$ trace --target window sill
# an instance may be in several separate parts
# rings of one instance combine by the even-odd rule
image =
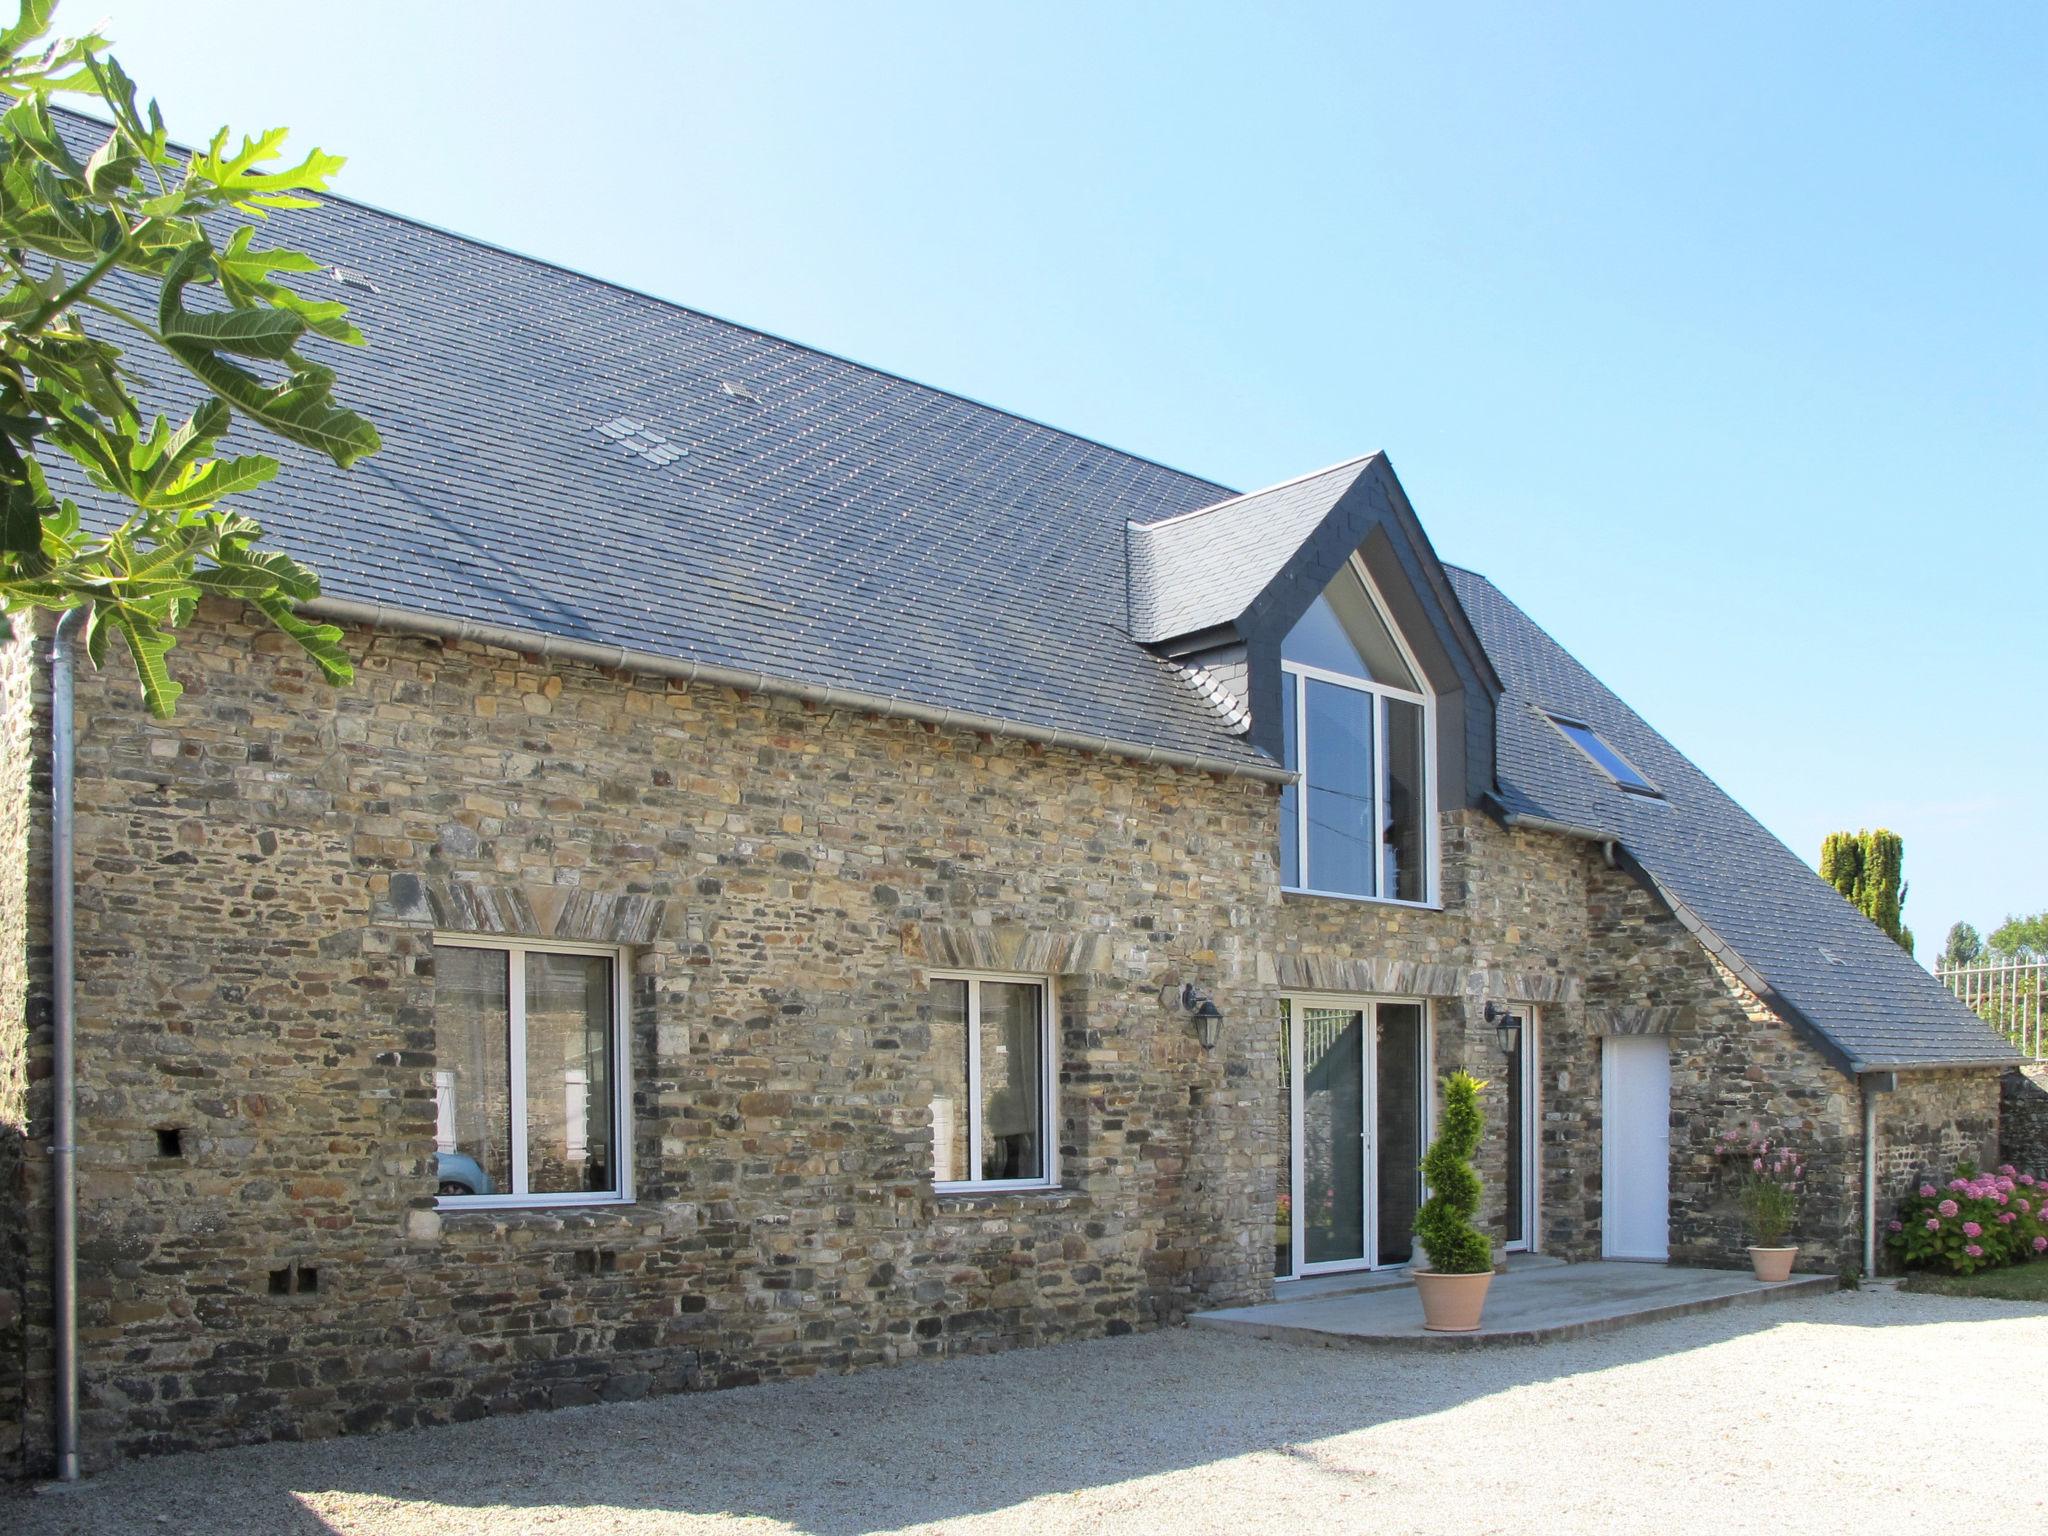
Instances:
[[[989,1208],[1011,1201],[1036,1205],[1077,1198],[1080,1192],[1058,1184],[964,1184],[960,1185],[933,1185],[933,1198],[946,1209]]]
[[[1282,887],[1282,897],[1295,897],[1398,908],[1406,910],[1440,912],[1445,909],[1441,902],[1410,901],[1292,887]]]
[[[1065,1194],[1065,1187],[1060,1184],[1018,1184],[1002,1181],[1001,1184],[934,1184],[931,1191],[942,1200],[951,1200],[956,1196],[980,1196],[984,1194]]]
[[[493,1195],[489,1196],[437,1197],[434,1209],[444,1215],[472,1212],[496,1214],[527,1212],[572,1214],[578,1212],[612,1210],[631,1207],[636,1203],[631,1196],[611,1195],[539,1196]]]

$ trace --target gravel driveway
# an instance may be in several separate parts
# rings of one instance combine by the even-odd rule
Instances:
[[[1880,1289],[1686,1318],[1582,1341],[1435,1356],[1322,1349],[1192,1329],[655,1402],[564,1411],[371,1439],[262,1447],[130,1465],[69,1493],[0,1499],[0,1526],[24,1536],[143,1532],[238,1533],[586,1533],[1151,1532],[1265,1532],[1792,1531],[2048,1530],[2048,1463],[2011,1448],[2040,1434],[2048,1398],[2048,1311],[2023,1305],[1906,1295]]]

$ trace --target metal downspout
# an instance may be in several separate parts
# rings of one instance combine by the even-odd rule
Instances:
[[[51,918],[53,1041],[53,1140],[50,1148],[54,1183],[54,1282],[57,1468],[60,1482],[78,1480],[79,1376],[77,1352],[77,1221],[73,815],[74,759],[74,689],[70,642],[84,610],[71,610],[58,621],[51,642]]]
[[[1887,1069],[1863,1071],[1856,1078],[1862,1093],[1863,1167],[1863,1277],[1869,1279],[1875,1276],[1878,1256],[1877,1225],[1879,1172],[1878,1157],[1878,1101],[1880,1095],[1897,1091],[1898,1072]]]

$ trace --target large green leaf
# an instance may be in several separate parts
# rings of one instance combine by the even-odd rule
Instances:
[[[166,656],[175,645],[175,636],[163,628],[156,617],[123,604],[106,609],[106,620],[119,632],[135,665],[145,702],[152,715],[164,720],[172,716],[183,688],[169,673]]]
[[[156,102],[141,105],[136,85],[95,36],[48,43],[53,0],[23,0],[16,23],[0,31],[0,253],[13,252],[0,283],[0,618],[35,607],[86,610],[85,650],[96,666],[109,661],[118,635],[153,713],[169,715],[182,691],[169,670],[175,635],[207,592],[244,600],[268,616],[335,682],[353,676],[337,627],[304,620],[295,605],[319,594],[318,576],[285,553],[262,546],[263,529],[227,503],[277,475],[276,457],[220,449],[235,425],[312,447],[344,467],[380,446],[374,425],[335,399],[336,374],[300,353],[308,334],[352,345],[363,341],[341,302],[290,286],[326,266],[306,251],[255,247],[251,221],[315,206],[343,160],[317,149],[292,164],[282,128],[235,140],[225,129],[193,155],[170,150]],[[206,402],[181,422],[141,403],[160,384],[157,367],[136,367],[104,333],[119,324],[147,335],[208,391]],[[85,92],[113,127],[83,160],[59,130],[48,103],[57,92]],[[89,528],[74,501],[51,496],[39,457],[58,450],[78,462],[95,491]],[[139,311],[126,293],[100,285],[115,273],[155,291]]]
[[[367,418],[332,401],[333,370],[307,364],[278,385],[271,385],[217,353],[194,348],[174,349],[187,368],[235,409],[280,436],[322,452],[344,469],[381,446],[381,438]]]
[[[297,641],[330,682],[339,685],[351,682],[354,676],[352,663],[341,643],[343,631],[333,624],[310,622],[300,618],[284,600],[274,597],[262,597],[254,600],[256,606],[268,616],[276,626]]]
[[[286,359],[307,328],[304,318],[285,310],[271,308],[218,311],[193,311],[181,308],[166,323],[162,332],[165,343],[173,348],[189,347],[273,360]]]
[[[10,59],[24,49],[27,44],[38,40],[47,34],[55,7],[55,0],[21,0],[17,21],[0,33],[0,55]]]

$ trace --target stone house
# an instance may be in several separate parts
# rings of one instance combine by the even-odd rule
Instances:
[[[1801,1267],[1849,1267],[1904,1180],[1996,1144],[2003,1044],[1481,576],[1442,564],[1385,457],[1373,454],[1247,495],[898,377],[380,212],[336,201],[306,217],[375,348],[337,361],[388,448],[345,477],[296,456],[252,511],[321,570],[360,675],[335,691],[257,617],[214,603],[180,639],[178,718],[148,719],[127,675],[78,672],[69,775],[53,765],[53,637],[18,634],[0,660],[0,1471],[49,1470],[60,1386],[53,1292],[53,804],[73,806],[79,1382],[84,1462],[261,1439],[377,1430],[1152,1328],[1328,1270],[1406,1264],[1437,1077],[1460,1065],[1487,1079],[1486,1216],[1503,1249],[1718,1265],[1743,1261],[1712,1142],[1752,1120],[1795,1137],[1809,1157]]]

